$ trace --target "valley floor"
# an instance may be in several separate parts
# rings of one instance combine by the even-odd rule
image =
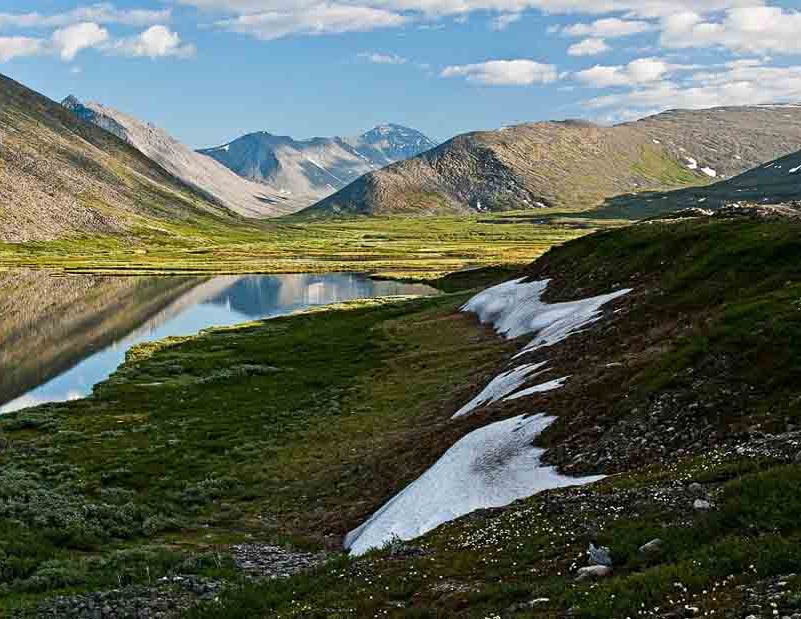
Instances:
[[[350,271],[417,279],[431,279],[463,268],[498,264],[523,266],[555,245],[604,227],[620,225],[619,221],[570,218],[570,213],[546,215],[529,211],[508,214],[465,217],[380,217],[314,221],[286,218],[238,226],[199,222],[191,227],[164,223],[157,234],[151,226],[130,237],[90,237],[59,241],[19,244],[0,244],[0,269],[22,267],[63,269],[69,271],[105,273],[268,273]]]
[[[436,283],[450,293],[436,298],[361,302],[144,345],[132,350],[125,365],[87,400],[43,406],[0,417],[0,613],[54,616],[121,615],[146,607],[152,617],[186,612],[195,617],[686,617],[791,617],[801,612],[801,463],[801,398],[800,223],[744,218],[664,221],[596,234],[556,248],[521,273],[536,280],[551,279],[544,301],[567,301],[629,288],[633,292],[605,306],[599,322],[552,346],[526,353],[521,363],[550,362],[554,376],[570,376],[562,389],[489,405],[455,421],[451,416],[508,365],[529,339],[505,340],[458,308],[480,288],[512,278],[502,270],[464,272]],[[545,411],[559,418],[537,441],[548,450],[544,460],[571,474],[604,473],[607,479],[585,487],[552,490],[503,508],[481,511],[451,522],[412,542],[395,542],[355,560],[340,551],[344,535],[432,465],[459,438],[494,421]],[[604,579],[575,581],[590,542],[610,547],[614,571]]]

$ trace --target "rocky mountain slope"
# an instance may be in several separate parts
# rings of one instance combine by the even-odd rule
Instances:
[[[595,207],[611,196],[650,189],[666,189],[706,184],[715,179],[727,178],[801,147],[801,107],[763,106],[722,108],[694,111],[672,111],[610,128],[579,121],[537,123],[463,135],[417,157],[369,174],[306,211],[311,216],[339,214],[476,212],[524,208],[561,207],[580,209]]]
[[[131,234],[137,229],[160,228],[161,222],[234,221],[234,215],[224,207],[213,204],[138,151],[114,135],[80,119],[56,103],[0,74],[0,241],[19,242],[53,239],[76,234]]]
[[[628,194],[609,199],[600,212],[606,215],[636,219],[661,215],[679,210],[696,208],[707,209],[717,209],[731,204],[742,203],[777,204],[789,201],[801,200],[801,151],[799,151],[758,166],[740,175],[707,186],[674,191],[653,193],[646,195],[636,195]]]
[[[262,132],[245,135],[225,145],[200,151],[224,165],[243,177],[263,184],[295,204],[310,205],[344,187],[361,176],[395,162],[415,156],[434,147],[435,143],[418,131],[395,124],[377,126],[362,135],[350,137],[315,138],[304,140]]]
[[[107,106],[91,102],[84,104],[71,95],[62,102],[63,106],[85,120],[91,122],[123,139],[166,170],[189,185],[230,209],[246,217],[264,217],[275,216],[291,212],[305,205],[297,203],[267,186],[244,179],[210,157],[196,152],[176,139],[164,130]]]

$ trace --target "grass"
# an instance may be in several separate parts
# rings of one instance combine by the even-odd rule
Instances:
[[[459,272],[439,282],[450,294],[430,299],[362,302],[145,345],[132,350],[125,366],[84,401],[41,407],[0,418],[0,610],[26,606],[57,592],[102,588],[189,569],[235,579],[223,549],[242,540],[285,542],[301,548],[337,548],[343,535],[424,470],[461,436],[484,422],[479,416],[456,423],[447,420],[516,349],[455,311],[473,288],[511,277],[507,268]],[[651,616],[692,607],[719,617],[748,607],[748,589],[759,592],[770,579],[785,578],[784,589],[773,599],[783,610],[801,606],[801,564],[801,465],[774,452],[749,455],[724,447],[625,472],[588,488],[555,490],[498,510],[489,510],[446,524],[413,543],[423,552],[405,554],[403,544],[353,560],[341,555],[315,571],[279,581],[240,584],[215,603],[191,611],[195,618],[404,616],[437,617],[561,616],[571,608],[573,616],[592,618]],[[682,403],[700,401],[723,436],[739,437],[758,425],[760,432],[784,432],[800,415],[801,304],[800,227],[793,223],[715,219],[617,229],[570,242],[550,252],[528,271],[535,276],[554,275],[553,298],[574,298],[633,284],[638,305],[612,333],[616,354],[633,359],[624,379],[608,387],[603,410],[585,423],[615,423],[668,393]],[[573,582],[590,539],[611,547],[615,563],[614,577],[595,583]],[[574,408],[543,439],[567,443],[586,411]],[[640,351],[631,343],[654,327],[671,321],[682,326]],[[706,513],[693,510],[689,481],[701,482],[716,508]],[[660,553],[645,557],[638,548],[658,536],[663,542]],[[370,234],[391,236],[380,221]],[[495,228],[520,225],[493,218]]]
[[[200,561],[199,571],[211,569],[201,558],[242,539],[288,543],[305,548],[338,547],[343,535],[428,466],[470,426],[445,423],[455,405],[466,397],[469,386],[511,352],[510,345],[476,328],[468,317],[454,312],[464,293],[430,299],[356,302],[333,308],[143,345],[130,351],[127,363],[87,400],[32,408],[0,418],[0,610],[24,606],[53,593],[147,582],[193,561]]]
[[[94,237],[25,244],[0,244],[0,268],[23,267],[49,268],[88,272],[145,273],[203,273],[207,272],[254,273],[356,271],[389,276],[428,279],[467,267],[494,265],[525,265],[552,246],[591,232],[595,226],[610,226],[616,222],[583,222],[561,221],[536,223],[525,217],[515,220],[495,215],[488,216],[411,218],[397,217],[368,217],[339,220],[307,221],[285,218],[238,226],[206,220],[193,225],[161,224],[161,233],[143,225],[133,237]]]
[[[254,583],[229,593],[219,604],[196,609],[193,618],[270,616],[291,617],[410,616],[429,617],[555,617],[572,609],[571,616],[594,618],[662,616],[669,612],[729,616],[752,606],[749,590],[761,592],[768,581],[783,579],[782,592],[762,595],[763,612],[772,612],[768,599],[789,615],[801,606],[801,579],[791,576],[801,571],[801,525],[796,516],[801,506],[801,465],[779,454],[748,455],[724,447],[692,458],[674,455],[669,464],[629,471],[589,488],[552,491],[512,505],[453,521],[412,543],[424,552],[411,555],[384,550],[279,583]],[[604,233],[569,243],[548,254],[531,272],[560,273],[554,293],[559,298],[604,291],[630,281],[646,293],[631,321],[630,332],[615,330],[615,343],[625,357],[629,340],[650,322],[678,316],[687,326],[681,337],[661,342],[643,373],[631,375],[609,395],[613,414],[621,417],[664,394],[685,394],[715,403],[710,410],[724,436],[734,437],[756,423],[762,432],[783,433],[799,414],[801,325],[798,250],[800,226],[785,222],[703,220],[673,225],[647,225]],[[613,548],[615,576],[597,583],[574,583],[576,566],[587,564],[584,553],[590,539]],[[689,481],[702,482],[716,506],[711,512],[695,512]],[[645,557],[638,548],[656,537],[662,539],[662,551]]]

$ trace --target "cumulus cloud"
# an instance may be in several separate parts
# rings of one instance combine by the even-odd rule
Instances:
[[[339,4],[318,4],[299,11],[288,10],[272,11],[241,15],[237,17],[218,21],[216,25],[231,31],[250,35],[262,40],[271,40],[293,35],[316,35],[336,33],[361,32],[403,25],[408,20],[405,16],[385,9]]]
[[[44,53],[44,42],[40,39],[19,36],[21,37],[0,37],[0,62],[7,62],[15,58],[20,57],[34,56]]]
[[[368,61],[369,62],[375,64],[400,65],[404,64],[408,61],[404,57],[392,54],[386,54],[371,52],[362,52],[357,55],[358,57]]]
[[[655,25],[646,21],[634,20],[629,20],[617,18],[603,18],[590,23],[577,23],[561,29],[562,33],[568,36],[602,38],[614,38],[628,36],[653,30]]]
[[[707,20],[696,12],[690,11],[677,13],[664,19],[661,40],[662,45],[673,48],[722,47],[737,52],[754,53],[801,54],[801,11],[793,10],[785,10],[779,7],[752,6],[730,9],[719,21]]]
[[[360,4],[366,6],[384,7],[394,10],[423,12],[430,15],[467,13],[474,11],[494,11],[504,13],[518,13],[527,9],[535,9],[554,14],[572,14],[599,15],[621,13],[635,17],[654,18],[688,10],[704,13],[723,10],[728,8],[765,5],[764,0],[594,0],[590,3],[586,0],[360,0]],[[247,14],[260,12],[295,9],[300,10],[315,3],[311,0],[176,0],[181,4],[193,6],[207,10]]]
[[[558,78],[558,72],[555,66],[525,59],[515,60],[497,60],[474,64],[453,66],[446,67],[441,73],[441,77],[463,77],[472,82],[495,86],[504,86],[508,85],[521,86],[531,85],[536,83],[545,84],[555,82]]]
[[[596,88],[623,87],[641,84],[657,82],[666,77],[671,72],[687,68],[680,65],[673,65],[663,60],[656,58],[642,58],[632,61],[626,65],[610,66],[597,65],[591,68],[575,73],[575,78],[584,85]]]
[[[109,40],[109,34],[107,30],[95,23],[89,22],[84,22],[65,27],[57,30],[52,34],[51,41],[54,48],[63,61],[71,61],[82,50],[99,46]]]
[[[179,35],[162,25],[152,26],[139,34],[128,38],[113,40],[106,29],[96,23],[84,22],[55,30],[49,38],[15,37],[0,37],[0,63],[19,57],[41,55],[54,55],[66,62],[72,62],[80,52],[89,49],[95,49],[104,54],[154,58],[169,57],[191,57],[196,51],[193,45],[183,43]]]
[[[109,50],[115,53],[132,57],[147,57],[151,58],[170,57],[178,57],[185,58],[193,56],[196,52],[194,45],[183,43],[179,34],[162,25],[156,25],[149,28],[137,36],[117,41],[109,46]]]
[[[36,12],[18,13],[0,13],[0,29],[11,28],[59,28],[73,24],[85,22],[91,22],[101,24],[123,24],[133,26],[142,26],[166,22],[171,18],[171,9],[152,10],[148,9],[119,9],[109,3],[98,3],[81,7],[65,12],[47,15]]]
[[[570,46],[568,49],[568,54],[572,56],[595,56],[606,52],[611,49],[604,39],[600,38],[588,38]]]
[[[603,95],[587,101],[586,105],[603,113],[612,113],[620,120],[622,109],[627,117],[635,117],[670,108],[704,108],[728,105],[749,105],[782,102],[796,102],[801,100],[801,67],[778,67],[768,66],[757,60],[747,59],[729,63],[712,69],[699,70],[679,80],[672,79],[637,85],[626,91]]]

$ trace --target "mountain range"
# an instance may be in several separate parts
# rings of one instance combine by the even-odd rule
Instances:
[[[277,216],[296,210],[297,206],[287,202],[286,197],[266,186],[246,180],[212,159],[196,152],[156,126],[99,103],[82,103],[73,95],[61,102],[63,106],[81,118],[110,132],[128,143],[176,177],[205,195],[211,200],[219,203],[241,215],[249,217]]]
[[[365,174],[404,159],[415,156],[436,146],[434,142],[416,130],[394,124],[385,124],[353,137],[319,137],[303,140],[262,132],[248,134],[224,145],[199,151],[214,159],[242,177],[266,185],[292,203],[308,206],[344,187]]]
[[[118,136],[186,183],[207,195],[211,199],[246,217],[274,217],[300,210],[331,194],[366,173],[420,153],[435,146],[433,142],[416,130],[393,124],[381,125],[356,137],[313,138],[305,141],[263,132],[248,134],[222,146],[195,151],[158,127],[102,104],[93,102],[83,103],[73,95],[61,102],[63,106],[82,118]]]
[[[578,209],[593,208],[612,196],[647,190],[666,190],[705,184],[730,177],[801,148],[801,106],[754,106],[693,110],[675,110],[609,128],[582,121],[532,123],[458,136],[421,155],[368,174],[306,211],[306,215],[470,213],[525,208],[556,207]]]
[[[618,216],[633,219],[683,207],[722,204],[733,200],[768,201],[801,197],[801,105],[744,106],[692,111],[676,110],[608,128],[583,121],[539,122],[461,135],[427,150],[433,143],[419,132],[396,125],[383,125],[354,138],[319,138],[300,140],[263,133],[250,134],[218,148],[195,152],[159,128],[100,104],[83,104],[72,96],[60,105],[0,75],[0,241],[19,242],[50,240],[80,235],[142,236],[178,223],[196,230],[203,221],[235,225],[250,217],[277,216],[301,210],[310,217],[368,214],[471,214],[511,209],[557,207],[583,211],[603,204]]]
[[[112,133],[86,122],[58,104],[0,74],[0,241],[11,242],[42,241],[78,235],[107,235],[126,236],[146,234],[150,228],[162,230],[165,222],[195,224],[201,220],[232,223],[237,220],[231,211],[212,202],[139,151]]]

